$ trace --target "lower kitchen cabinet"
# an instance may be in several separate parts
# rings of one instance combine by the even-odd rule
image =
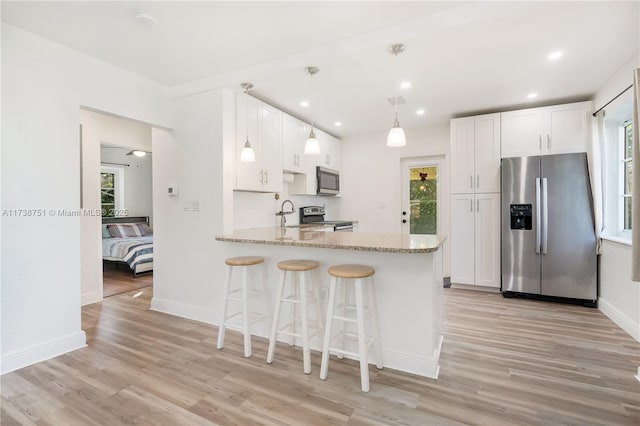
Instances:
[[[500,193],[486,193],[482,194],[451,194],[451,283],[500,288],[500,265]]]

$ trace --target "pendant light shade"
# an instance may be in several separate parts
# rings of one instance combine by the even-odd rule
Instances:
[[[308,155],[316,155],[320,154],[320,146],[319,142],[314,133],[313,128],[312,128],[308,137],[305,144],[304,153]]]
[[[398,98],[396,95],[395,102],[395,118],[393,126],[390,130],[388,134],[387,141],[387,146],[392,147],[401,147],[406,145],[406,139],[404,130],[400,126],[398,119]],[[405,44],[394,44],[388,47],[388,52],[395,56],[405,51]]]
[[[401,147],[406,145],[406,139],[404,130],[400,127],[399,123],[396,118],[394,125],[388,134],[387,141],[387,146],[392,147]]]
[[[256,160],[255,153],[249,141],[248,130],[248,124],[249,118],[248,114],[249,92],[254,86],[250,83],[242,83],[241,86],[244,89],[246,101],[246,115],[245,113],[246,121],[246,141],[244,146],[241,151],[240,156],[240,162],[255,162]]]
[[[317,155],[321,153],[320,145],[319,141],[318,141],[314,132],[314,123],[312,118],[311,123],[311,127],[309,135],[305,143],[304,152],[307,155]],[[318,67],[309,66],[305,68],[305,72],[309,74],[310,80],[310,106],[313,107],[313,102],[312,77],[320,71]]]
[[[255,162],[256,158],[255,157],[255,153],[249,142],[248,137],[247,140],[242,150],[241,149],[240,160],[242,162]]]

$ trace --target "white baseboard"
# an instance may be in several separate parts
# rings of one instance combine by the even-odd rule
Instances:
[[[640,381],[640,367],[638,367],[637,374],[636,376],[635,374],[635,378],[639,381]]]
[[[81,306],[100,302],[103,300],[103,296],[102,291],[92,291],[94,292],[84,293],[81,296]]]
[[[150,310],[152,310],[168,314],[185,318],[202,322],[213,325],[218,325],[219,321],[219,316],[217,312],[196,306],[154,297],[153,296],[151,303]]]
[[[602,312],[627,333],[637,341],[640,342],[640,324],[636,323],[630,318],[604,299],[600,297],[598,300],[598,309]]]
[[[478,291],[494,293],[500,293],[500,288],[475,285],[461,284],[453,283],[452,281],[451,286],[451,288],[454,288],[468,290]]]
[[[3,354],[0,363],[0,374],[4,374],[40,362],[50,359],[68,352],[82,348],[86,346],[86,336],[84,330],[79,332],[56,339],[53,339],[40,344],[6,354]]]
[[[383,356],[384,366],[390,368],[435,379],[437,380],[439,373],[439,357],[443,342],[443,338],[442,336],[438,347],[434,352],[433,357],[429,358],[429,357],[410,355],[408,354],[383,350]]]

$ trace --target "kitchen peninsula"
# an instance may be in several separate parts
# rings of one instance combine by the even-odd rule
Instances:
[[[319,261],[322,302],[325,309],[329,277],[326,271],[330,265],[352,263],[366,264],[376,268],[375,289],[378,302],[377,308],[380,320],[384,366],[436,379],[439,371],[438,361],[442,339],[442,295],[441,248],[444,238],[432,235],[423,235],[335,232],[325,232],[317,228],[294,228],[268,227],[237,230],[228,235],[217,236],[216,240],[225,243],[225,257],[256,255],[265,257],[264,279],[271,307],[279,275],[276,265],[279,261],[290,259],[310,259]],[[254,326],[253,334],[267,336],[270,324],[265,323]],[[312,342],[312,347],[318,351],[321,347],[321,337],[316,337]]]

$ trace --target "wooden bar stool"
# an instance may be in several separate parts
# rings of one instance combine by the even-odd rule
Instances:
[[[368,348],[373,344],[375,353],[376,365],[378,369],[383,369],[382,356],[382,350],[380,340],[380,331],[376,307],[376,300],[373,279],[375,271],[372,267],[364,265],[347,264],[331,266],[327,271],[332,277],[329,293],[328,307],[322,355],[320,377],[323,381],[327,378],[329,358],[329,353],[336,353],[340,359],[344,354],[360,360],[361,386],[363,392],[369,392]],[[337,285],[347,285],[348,282],[354,282],[355,306],[347,304],[346,292],[344,287],[342,294],[343,299],[337,307],[335,306]],[[344,337],[357,337],[359,352],[355,353],[344,349]],[[343,326],[340,333],[335,336],[331,336],[333,320],[341,320]],[[357,335],[349,335],[344,328],[345,322],[357,323]],[[375,336],[366,336],[365,318],[369,316],[372,323]],[[336,337],[342,337],[342,347],[338,348],[329,346]],[[364,303],[363,284],[366,284],[369,299],[367,307]],[[355,317],[347,315],[347,311],[352,311],[356,313]]]
[[[225,260],[226,268],[226,282],[224,290],[224,305],[222,319],[219,329],[217,343],[217,349],[222,349],[224,345],[226,321],[242,314],[242,330],[244,338],[244,356],[249,358],[252,354],[251,343],[251,324],[268,316],[265,308],[265,314],[249,313],[249,299],[250,295],[263,294],[264,303],[266,308],[267,303],[264,297],[264,279],[261,277],[262,290],[250,289],[247,277],[248,268],[252,266],[264,264],[264,258],[257,256],[230,257]],[[242,285],[240,289],[231,290],[232,274],[233,270],[238,267],[242,269]],[[228,316],[228,305],[230,301],[241,303],[241,310]],[[251,314],[255,317],[250,321]]]
[[[310,340],[316,335],[321,333],[323,328],[323,318],[320,304],[319,287],[314,275],[319,266],[318,261],[308,260],[286,260],[278,263],[277,267],[282,271],[274,311],[273,323],[270,336],[267,359],[267,363],[273,363],[277,335],[282,334],[291,337],[290,343],[293,347],[296,337],[302,338],[303,354],[303,370],[305,374],[311,373],[310,348]],[[290,322],[279,328],[279,318],[283,302],[290,304]],[[315,304],[317,326],[314,335],[309,335],[309,308],[311,304]],[[301,332],[297,333],[296,324],[296,308],[299,304],[301,309]],[[288,273],[292,274],[291,280],[293,288],[291,294],[285,295],[286,280]],[[311,282],[311,290],[307,286],[307,277]],[[309,302],[310,296],[313,300]]]

